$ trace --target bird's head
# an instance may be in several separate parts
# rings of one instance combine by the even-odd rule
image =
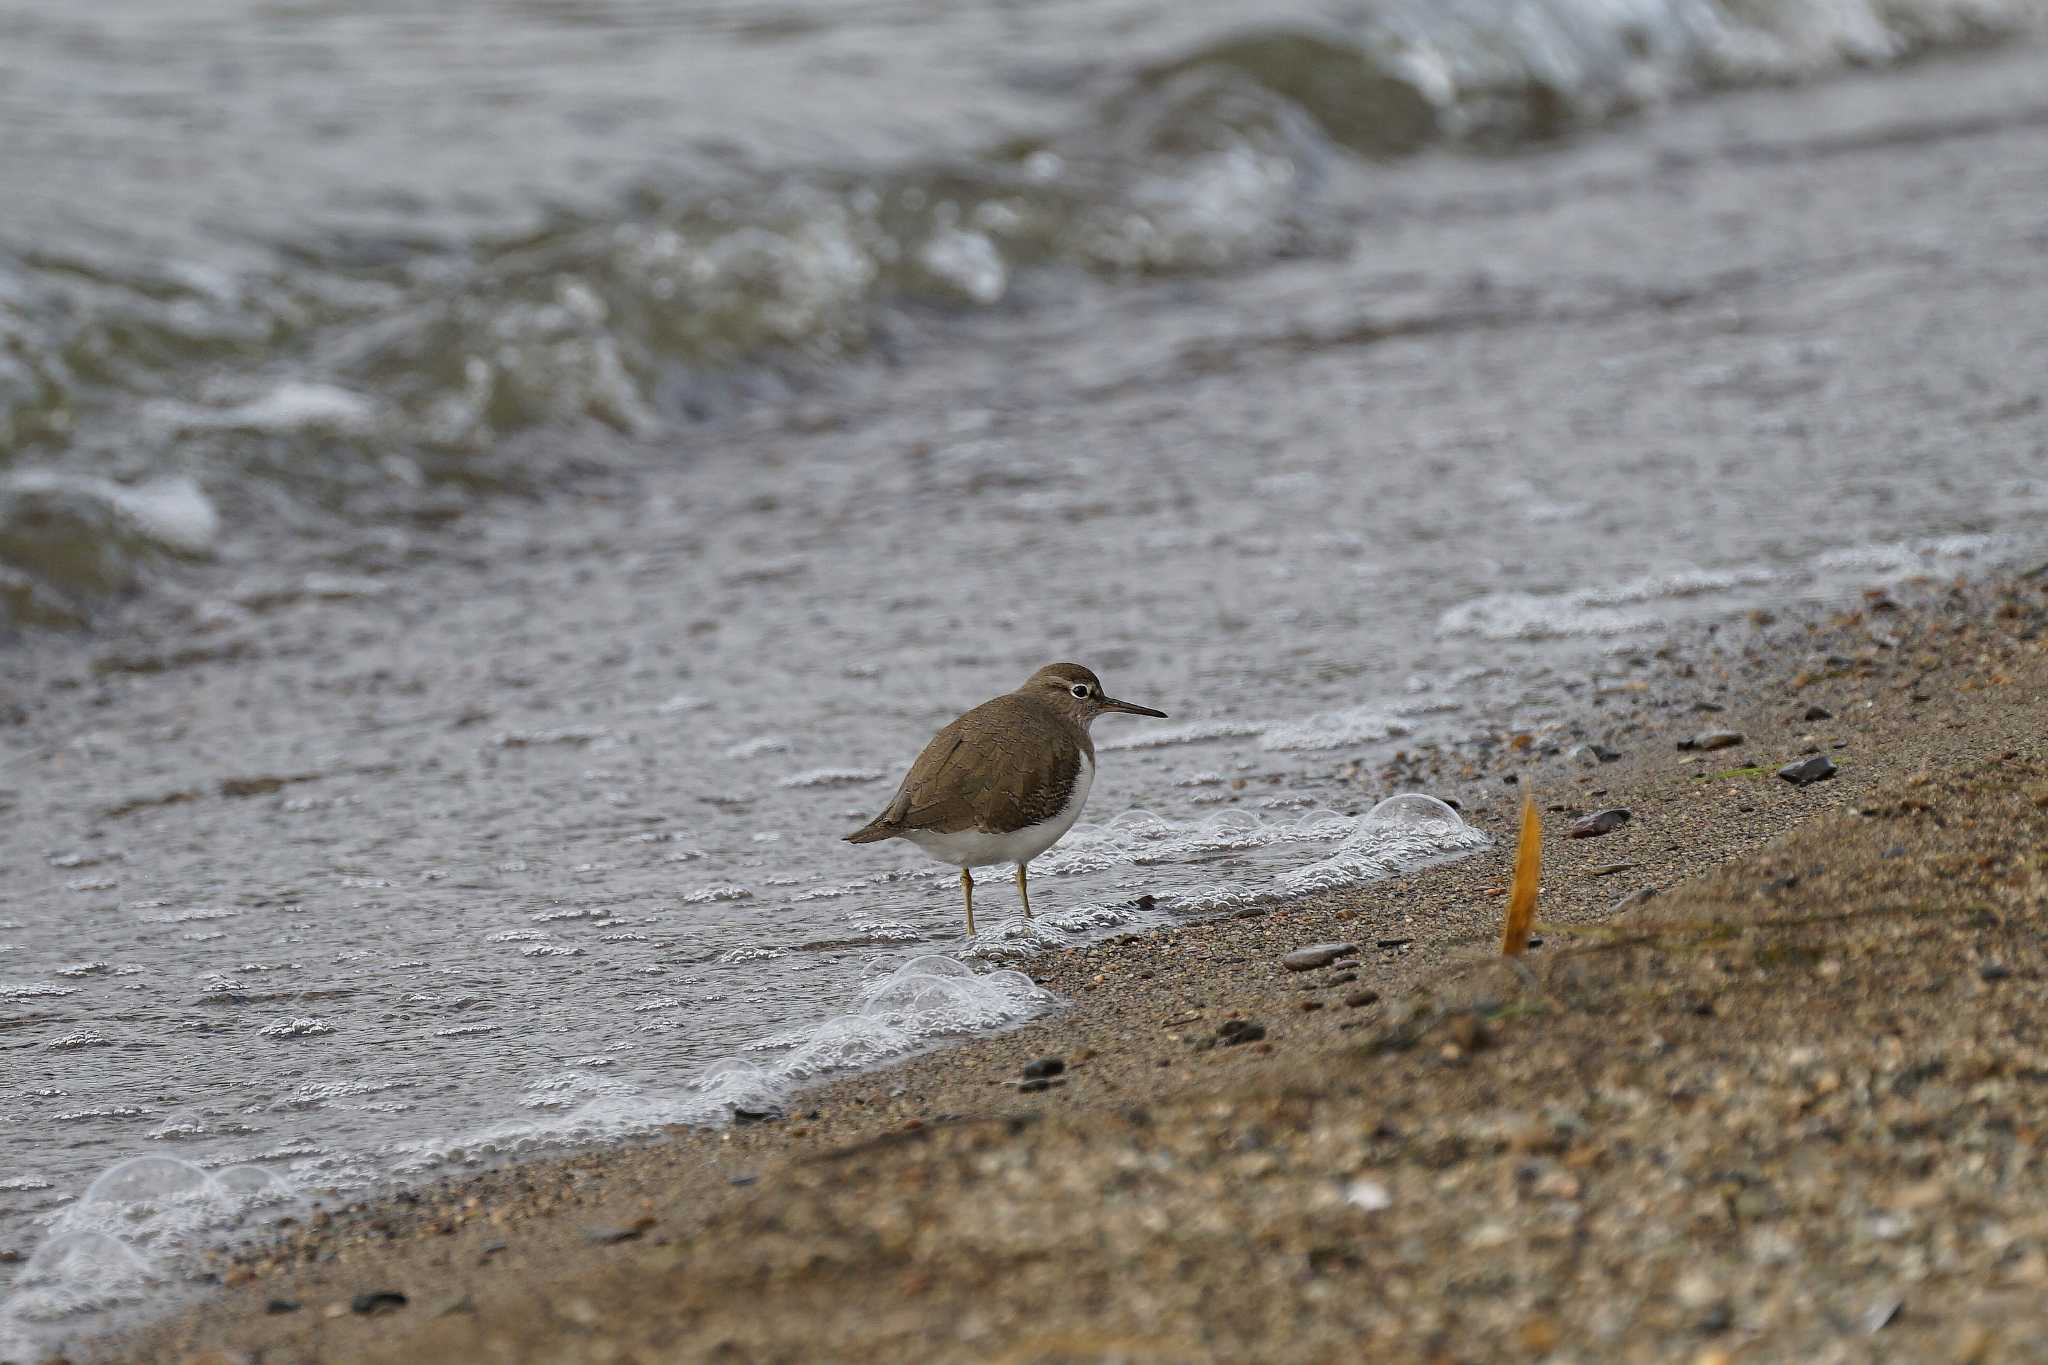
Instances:
[[[1074,719],[1085,728],[1096,718],[1106,713],[1125,713],[1164,719],[1166,712],[1109,697],[1104,692],[1099,680],[1092,671],[1078,664],[1064,662],[1049,664],[1037,670],[1019,691],[1040,698]]]

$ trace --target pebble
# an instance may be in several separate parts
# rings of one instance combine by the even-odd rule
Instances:
[[[1817,704],[1810,705],[1803,714],[1803,720],[1808,722],[1832,719],[1834,714],[1826,708]]]
[[[1280,965],[1287,970],[1298,972],[1324,967],[1356,950],[1356,945],[1348,942],[1336,942],[1302,947],[1288,953],[1280,959]]]
[[[1711,751],[1738,746],[1743,743],[1745,737],[1741,732],[1721,730],[1701,732],[1678,742],[1677,749],[1689,751]]]
[[[1605,747],[1599,744],[1590,742],[1577,745],[1568,751],[1567,758],[1584,766],[1590,766],[1615,762],[1623,756],[1620,752]]]
[[[1836,766],[1826,755],[1817,755],[1785,765],[1777,771],[1777,776],[1797,786],[1805,786],[1832,778],[1837,772]]]
[[[269,1299],[266,1305],[266,1313],[276,1315],[298,1312],[302,1306],[299,1300],[279,1297]]]
[[[1264,1039],[1267,1035],[1264,1026],[1256,1022],[1245,1020],[1230,1020],[1221,1025],[1216,1032],[1225,1046],[1235,1046]]]
[[[1346,996],[1343,1003],[1348,1007],[1357,1008],[1368,1006],[1378,1002],[1380,998],[1379,992],[1368,989],[1351,993]]]
[[[1590,814],[1573,823],[1567,830],[1567,838],[1585,838],[1605,835],[1618,829],[1632,818],[1630,810],[1619,808],[1611,808]]]
[[[359,1315],[375,1315],[393,1312],[406,1306],[409,1301],[405,1293],[394,1290],[380,1290],[367,1292],[356,1295],[351,1304],[352,1311]]]
[[[594,1245],[610,1245],[639,1239],[648,1229],[654,1226],[656,1220],[651,1217],[642,1217],[629,1224],[587,1230],[584,1235],[586,1241]]]
[[[1028,1063],[1022,1069],[1022,1076],[1027,1079],[1047,1078],[1061,1075],[1067,1069],[1064,1060],[1058,1057],[1046,1057]]]
[[[1471,1015],[1458,1015],[1450,1021],[1446,1031],[1451,1041],[1467,1054],[1485,1049],[1491,1040],[1491,1034],[1482,1021]]]
[[[1981,979],[1987,982],[1994,982],[2009,978],[2012,974],[2011,969],[2003,964],[1994,962],[1988,962],[1981,965],[1978,969],[1978,974]]]
[[[1378,1212],[1389,1208],[1392,1203],[1391,1193],[1383,1183],[1367,1179],[1355,1179],[1347,1185],[1344,1192],[1345,1202],[1367,1212]]]

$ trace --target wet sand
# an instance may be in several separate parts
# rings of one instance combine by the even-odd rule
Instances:
[[[1826,620],[1762,622],[1718,650],[1673,645],[1644,677],[1601,700],[1620,758],[1591,766],[1557,754],[1570,731],[1502,741],[1475,771],[1419,757],[1411,781],[1487,778],[1501,796],[1468,816],[1503,837],[1488,853],[1374,888],[1045,957],[1031,971],[1072,1004],[1058,1016],[807,1092],[789,1113],[733,1128],[520,1167],[316,1216],[220,1264],[224,1286],[209,1304],[101,1350],[95,1359],[310,1361],[1680,1359],[2023,1359],[2048,1351],[2048,1178],[2039,1149],[2048,940],[2048,572],[1992,586],[1933,585],[1903,607],[1886,597]],[[1493,954],[1511,845],[1513,781],[1527,776],[1548,812],[1538,946],[1518,973]],[[1355,943],[1355,965],[1286,971],[1282,954],[1333,940]],[[1833,779],[1800,788],[1772,774],[1813,750],[1839,765]],[[1600,838],[1568,838],[1575,816],[1618,806],[1633,818]],[[1677,747],[1705,729],[1744,736],[1707,753]],[[1064,1064],[1043,1090],[1019,1085],[1029,1062]]]

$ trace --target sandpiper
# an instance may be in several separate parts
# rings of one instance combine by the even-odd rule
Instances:
[[[936,860],[959,867],[969,935],[974,934],[972,867],[1012,862],[1025,917],[1030,917],[1027,863],[1058,841],[1078,819],[1092,784],[1096,756],[1088,728],[1096,718],[1111,711],[1163,718],[1166,712],[1106,697],[1094,672],[1075,663],[1051,663],[1037,670],[1019,689],[974,707],[939,731],[923,750],[884,813],[845,839],[858,844],[903,837]]]

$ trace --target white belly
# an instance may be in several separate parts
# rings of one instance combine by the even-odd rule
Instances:
[[[932,858],[947,864],[967,868],[1004,863],[1026,863],[1060,840],[1078,819],[1088,797],[1095,765],[1084,754],[1068,801],[1056,815],[1043,822],[1005,833],[970,830],[951,833],[916,831],[903,836]]]

